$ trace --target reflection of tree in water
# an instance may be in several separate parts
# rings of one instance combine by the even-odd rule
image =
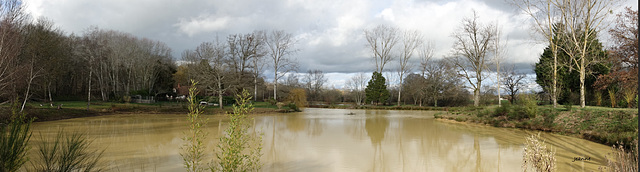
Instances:
[[[321,119],[315,118],[313,119],[307,121],[307,122],[309,130],[308,131],[308,135],[313,136],[319,136],[323,133],[324,129],[324,125]]]
[[[294,133],[305,130],[306,125],[305,124],[304,120],[302,119],[301,115],[292,115],[284,117],[286,123],[287,129]]]
[[[385,137],[385,133],[389,125],[389,121],[387,118],[383,117],[375,117],[371,118],[367,118],[365,122],[365,130],[367,131],[367,135],[371,138],[371,143],[375,146],[379,146],[381,142],[384,138]]]
[[[385,172],[384,163],[384,152],[382,152],[382,148],[381,143],[385,136],[386,131],[389,126],[389,120],[384,117],[373,117],[365,119],[365,130],[367,131],[367,135],[370,137],[372,145],[373,145],[375,150],[374,152],[373,169],[380,169]],[[381,165],[381,167],[376,167],[376,165]]]

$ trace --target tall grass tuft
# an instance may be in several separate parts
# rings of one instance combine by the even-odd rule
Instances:
[[[555,171],[556,165],[555,152],[547,148],[544,142],[540,140],[539,132],[538,135],[532,135],[526,138],[526,140],[523,157],[523,166],[522,164],[523,171],[527,171],[529,167],[533,168],[537,172],[548,172]]]
[[[222,136],[217,147],[216,156],[218,160],[217,164],[212,164],[211,171],[259,171],[262,166],[260,161],[262,146],[262,137],[255,134],[257,133],[249,134],[250,123],[246,116],[254,109],[250,102],[251,97],[248,91],[243,90],[241,95],[237,95],[236,99],[237,105],[234,105],[232,114],[228,114],[230,119],[229,126],[225,131],[226,135]]]
[[[31,163],[36,171],[59,172],[86,171],[105,171],[99,166],[104,150],[101,151],[90,148],[92,143],[85,135],[80,133],[66,134],[61,131],[59,131],[56,138],[52,141],[41,137],[42,143],[36,146],[38,147],[36,161]]]
[[[11,105],[11,117],[9,117],[8,121],[0,121],[0,171],[18,171],[18,169],[28,161],[28,157],[26,155],[29,149],[28,145],[31,135],[30,126],[33,120],[34,119],[27,119],[24,113],[19,112],[19,107],[17,98]]]
[[[612,146],[612,153],[610,153],[605,157],[607,161],[607,167],[599,167],[600,171],[605,171],[605,168],[607,171],[624,172],[638,172],[638,141],[637,139],[632,142],[631,148],[627,149],[623,146],[625,145],[620,144]]]
[[[206,133],[201,129],[206,123],[206,119],[201,118],[203,111],[203,106],[199,105],[196,99],[198,92],[197,87],[196,89],[197,82],[191,80],[192,84],[189,90],[188,106],[189,112],[187,116],[187,119],[189,123],[189,132],[184,134],[186,136],[182,139],[186,142],[182,147],[181,155],[184,162],[184,166],[188,172],[197,172],[204,171],[204,166],[201,162],[204,156],[205,145],[203,143],[206,137]]]

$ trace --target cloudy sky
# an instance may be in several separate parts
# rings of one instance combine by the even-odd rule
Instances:
[[[283,30],[293,34],[298,41],[297,48],[301,50],[294,56],[300,64],[300,73],[312,69],[320,69],[334,78],[330,83],[339,88],[351,73],[362,72],[369,73],[374,70],[374,64],[364,39],[363,30],[383,23],[403,29],[415,29],[422,33],[426,41],[432,42],[435,46],[435,58],[441,58],[450,53],[453,42],[450,36],[453,31],[459,27],[463,18],[472,16],[472,10],[478,11],[480,22],[498,22],[502,28],[504,39],[508,39],[508,50],[506,61],[518,64],[519,68],[531,68],[530,64],[535,63],[544,46],[533,39],[527,17],[502,0],[275,0],[90,0],[25,0],[28,12],[36,18],[42,16],[51,20],[61,29],[67,33],[81,34],[90,26],[121,31],[164,42],[173,49],[174,58],[180,60],[180,53],[186,49],[192,49],[202,42],[212,40],[217,36],[224,37],[229,34],[248,33],[257,30]],[[625,0],[624,5],[637,9],[637,2]],[[265,77],[274,78],[267,73]]]

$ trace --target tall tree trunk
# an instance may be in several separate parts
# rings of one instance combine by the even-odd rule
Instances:
[[[477,106],[475,107],[479,106],[480,96],[480,88],[476,88],[475,90],[474,88],[474,106]]]
[[[219,78],[217,82],[218,86],[218,100],[220,109],[223,109],[222,91],[222,86],[221,81]]]
[[[438,103],[438,98],[436,97],[434,97],[434,107],[438,107],[437,101]]]
[[[33,78],[30,78],[28,83],[26,92],[25,93],[24,100],[22,104],[20,112],[23,112],[25,105],[29,97],[29,93],[31,85]]]
[[[585,106],[585,69],[583,66],[580,70],[580,104],[581,108],[584,108]]]
[[[555,44],[554,44],[552,48],[552,51],[554,60],[553,67],[552,86],[552,101],[554,109],[557,108],[558,103],[557,102],[557,79],[558,81],[557,74],[557,48]]]
[[[52,96],[50,86],[51,88],[51,83],[50,81],[47,85],[47,89],[49,98],[49,102],[52,102]]]
[[[278,76],[277,73],[277,69],[276,69],[274,81],[274,100],[278,101],[277,100],[277,80]]]
[[[88,88],[87,109],[85,110],[89,111],[91,99],[91,84],[92,70],[90,70],[89,75]]]
[[[401,102],[401,98],[402,86],[399,87],[398,95],[397,106],[398,106],[402,105],[400,104]],[[401,78],[401,82],[402,84],[402,80]]]
[[[497,86],[498,84],[497,88],[498,102],[499,107],[501,107],[501,99],[500,82],[500,62],[498,59],[497,66]]]
[[[33,68],[34,63],[32,59],[30,70],[30,73],[28,82],[27,89],[25,93],[24,100],[22,104],[20,112],[23,112],[24,108],[26,103],[29,98],[29,94],[31,85],[33,80],[36,76],[37,75],[33,73]]]

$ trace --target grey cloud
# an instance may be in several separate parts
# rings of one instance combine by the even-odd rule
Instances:
[[[312,69],[318,69],[327,72],[347,73],[372,71],[374,65],[362,36],[362,30],[383,22],[403,28],[418,29],[436,46],[436,59],[449,54],[452,42],[449,34],[459,25],[460,17],[470,15],[470,4],[486,4],[484,11],[489,14],[481,14],[481,18],[485,17],[489,20],[500,20],[510,40],[509,56],[506,61],[518,63],[534,63],[543,47],[535,44],[525,23],[512,16],[515,12],[513,8],[502,0],[468,0],[462,1],[428,0],[419,1],[408,6],[398,6],[399,2],[380,0],[373,1],[361,0],[346,1],[332,0],[323,1],[239,0],[232,1],[222,0],[207,1],[201,0],[178,1],[168,0],[142,0],[138,1],[118,0],[73,1],[31,0],[33,12],[50,18],[55,24],[68,33],[80,34],[88,27],[94,25],[104,29],[113,29],[164,42],[173,49],[175,58],[179,60],[182,50],[192,49],[202,42],[214,40],[217,36],[223,40],[228,34],[247,33],[257,30],[285,30],[300,38],[298,47],[301,51],[294,55],[300,63],[300,72]],[[376,16],[387,8],[392,9],[396,21],[388,21]],[[454,4],[458,6],[444,8],[436,5]],[[448,10],[453,10],[457,14],[450,14]],[[414,63],[420,61],[414,58]]]

